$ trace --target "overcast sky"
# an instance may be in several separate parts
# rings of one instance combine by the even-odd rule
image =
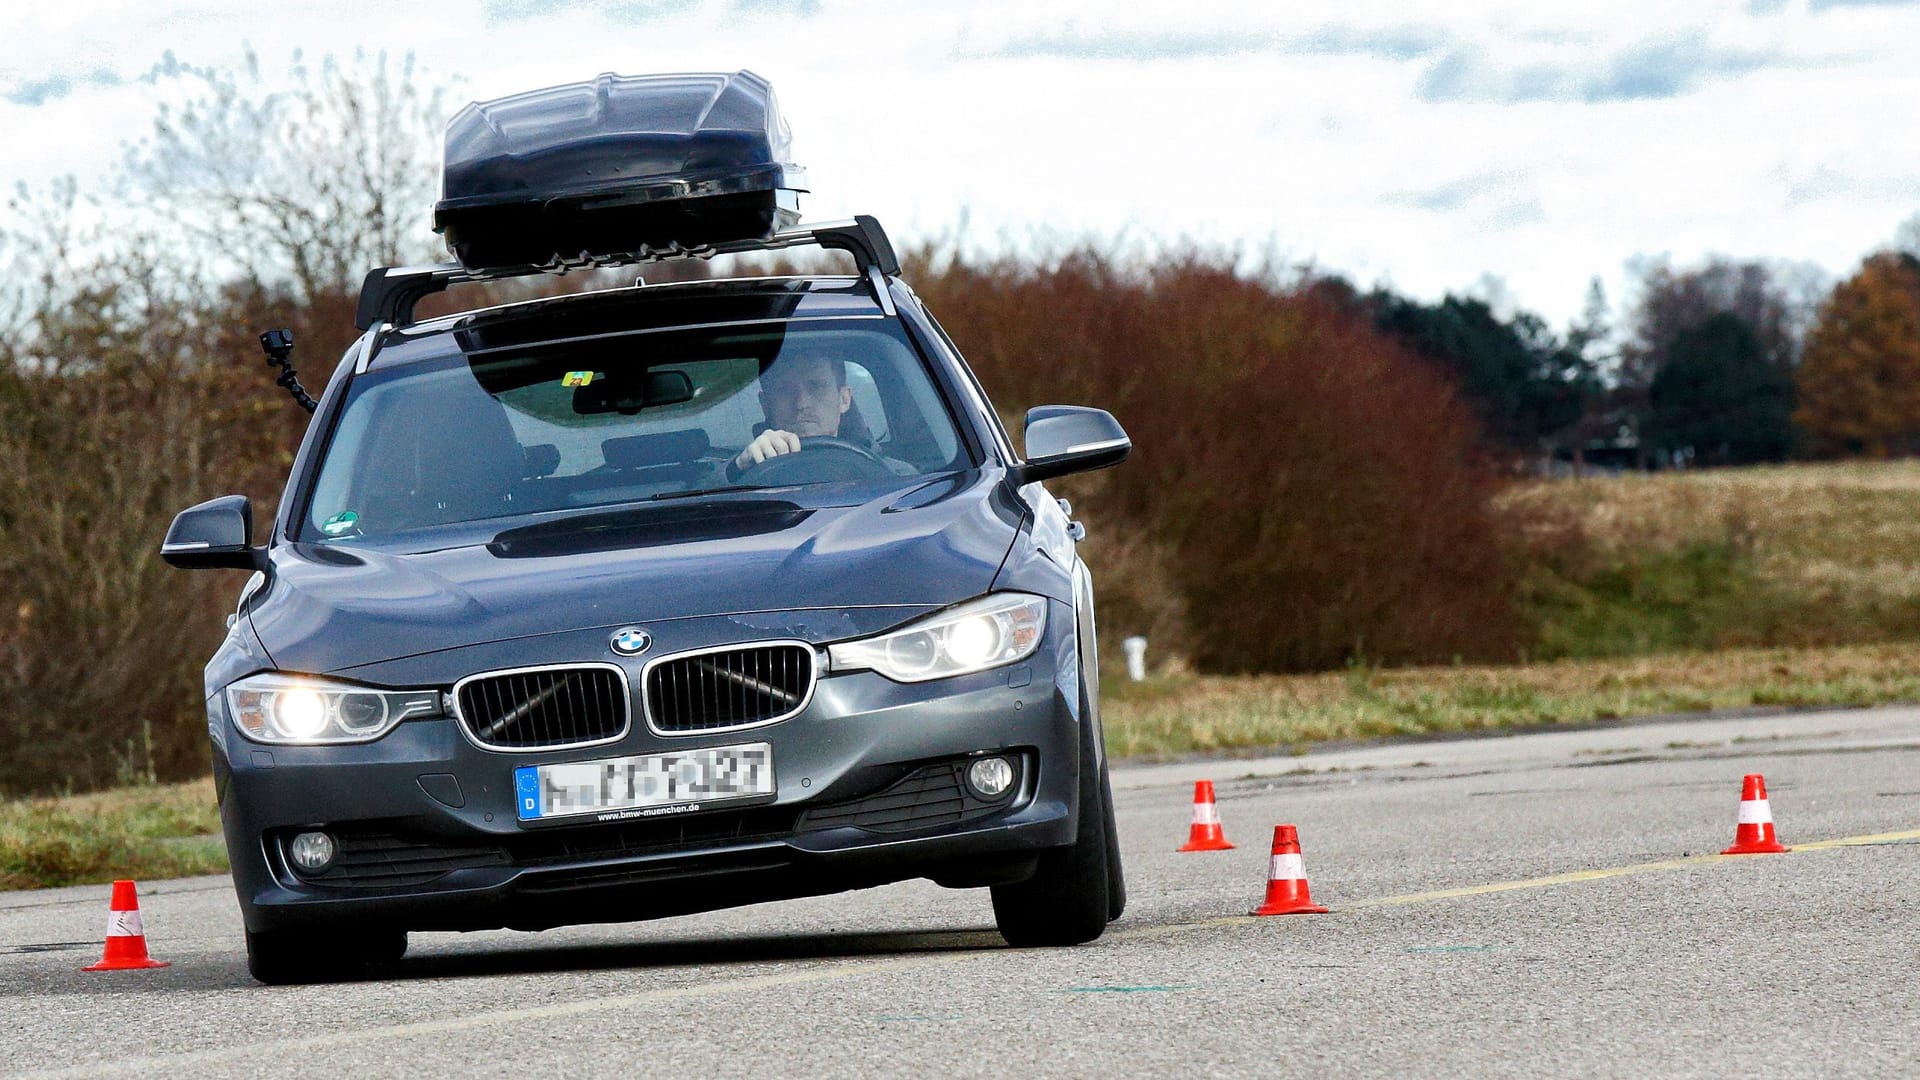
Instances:
[[[1603,4],[1404,2],[1139,4],[868,0],[494,0],[472,4],[70,0],[0,15],[0,177],[40,184],[65,172],[94,183],[151,124],[155,89],[148,75],[168,51],[185,64],[237,66],[249,43],[267,62],[364,50],[412,51],[433,78],[462,78],[466,98],[486,98],[603,73],[754,69],[774,83],[814,190],[801,207],[814,220],[873,212],[902,241],[956,230],[976,248],[1085,234],[1140,247],[1188,239],[1279,256],[1431,298],[1497,276],[1518,302],[1562,324],[1580,310],[1589,278],[1600,275],[1619,304],[1625,259],[1667,253],[1683,264],[1712,253],[1809,261],[1842,275],[1920,210],[1920,0],[1613,1]]]

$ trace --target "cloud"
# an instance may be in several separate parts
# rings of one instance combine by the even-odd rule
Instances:
[[[1808,5],[1809,12],[1817,14],[1828,10],[1846,8],[1887,7],[1911,6],[1920,0],[1809,0]]]
[[[1330,24],[1298,35],[1245,27],[1193,30],[1142,30],[1108,29],[1090,32],[1067,30],[1011,39],[996,47],[964,55],[968,59],[1161,60],[1206,59],[1272,52],[1302,55],[1356,56],[1402,62],[1433,54],[1452,42],[1452,35],[1439,28],[1418,24],[1362,28]]]
[[[1430,187],[1389,192],[1383,195],[1383,201],[1439,212],[1458,210],[1474,203],[1496,198],[1513,189],[1521,178],[1517,173],[1501,171],[1474,174]]]
[[[1476,173],[1428,187],[1386,192],[1380,198],[1385,203],[1405,206],[1440,214],[1468,214],[1480,229],[1505,229],[1536,223],[1546,219],[1545,209],[1539,198],[1532,193],[1528,175],[1524,172],[1507,170]]]
[[[1829,164],[1821,164],[1808,168],[1794,169],[1783,165],[1775,170],[1775,178],[1785,186],[1785,202],[1790,207],[1832,200],[1855,200],[1897,202],[1920,200],[1920,179],[1902,175],[1864,175]]]
[[[1777,62],[1777,57],[1768,54],[1721,49],[1709,45],[1702,33],[1679,38],[1645,41],[1585,63],[1538,63],[1522,66],[1508,65],[1475,45],[1450,48],[1424,73],[1417,86],[1418,97],[1430,103],[1474,102],[1504,104],[1545,101],[1597,103],[1679,97],[1710,79],[1741,75]]]
[[[731,0],[730,11],[735,14],[753,16],[787,17],[803,19],[813,18],[822,12],[821,0]]]
[[[33,108],[70,95],[76,88],[86,86],[112,87],[120,85],[123,80],[116,74],[103,68],[97,68],[90,72],[75,76],[57,74],[43,78],[23,81],[0,93],[0,98],[17,105]]]
[[[641,24],[688,14],[699,9],[699,0],[485,0],[482,6],[483,20],[490,25],[536,19],[567,11],[585,11],[601,15],[611,21],[624,24]]]
[[[1323,27],[1295,40],[1290,51],[1323,55],[1364,56],[1397,61],[1413,60],[1435,53],[1452,42],[1452,35],[1436,26],[1410,25],[1359,29],[1336,26]]]
[[[1087,34],[1067,32],[1029,36],[1010,40],[995,48],[972,54],[969,58],[1015,59],[1124,60],[1145,60],[1211,58],[1246,54],[1270,49],[1276,39],[1271,35],[1224,30],[1208,31],[1148,31],[1110,30]]]

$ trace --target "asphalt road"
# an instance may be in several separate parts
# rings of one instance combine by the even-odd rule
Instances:
[[[1600,730],[1378,747],[1264,761],[1216,761],[1115,771],[1132,906],[1101,941],[1079,949],[1014,951],[999,940],[985,892],[948,892],[924,883],[665,921],[525,934],[420,934],[394,978],[349,985],[265,989],[247,978],[235,901],[223,877],[142,883],[148,942],[168,970],[88,975],[106,918],[106,887],[0,895],[0,1071],[82,1075],[665,1075],[1347,1075],[1356,1073],[1783,1076],[1920,1075],[1920,710],[1889,709],[1608,727]],[[1298,824],[1314,894],[1333,914],[1256,919],[1243,915],[1261,898],[1272,824]],[[1717,857],[1731,840],[1742,773],[1764,771],[1787,855]],[[1180,855],[1195,778],[1215,779],[1232,852]]]

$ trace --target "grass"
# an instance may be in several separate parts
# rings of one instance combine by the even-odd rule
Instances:
[[[211,779],[172,785],[147,785],[85,795],[0,802],[0,889],[36,888],[110,881],[116,878],[159,878],[223,872],[228,868],[218,818]]]
[[[1522,486],[1505,498],[1533,524],[1533,562],[1523,599],[1539,628],[1532,655],[1539,658],[1617,656],[1764,646],[1815,646],[1920,640],[1920,461],[1785,466],[1548,481]]]
[[[1247,753],[1304,748],[1316,742],[1590,722],[1646,715],[1746,707],[1840,707],[1920,701],[1920,642],[1820,648],[1743,649],[1700,654],[1561,661],[1521,666],[1462,666],[1384,670],[1364,668],[1313,675],[1223,677],[1180,675],[1140,683],[1110,682],[1102,701],[1108,748],[1118,757],[1160,759],[1195,753]]]

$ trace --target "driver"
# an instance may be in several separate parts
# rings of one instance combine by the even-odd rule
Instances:
[[[845,362],[837,357],[813,355],[783,357],[768,366],[760,375],[760,400],[768,425],[727,466],[728,479],[737,479],[746,469],[779,456],[802,451],[801,438],[836,437],[870,452],[893,473],[909,474],[915,471],[911,465],[881,456],[863,422],[846,420],[853,403],[852,389],[847,384]]]

